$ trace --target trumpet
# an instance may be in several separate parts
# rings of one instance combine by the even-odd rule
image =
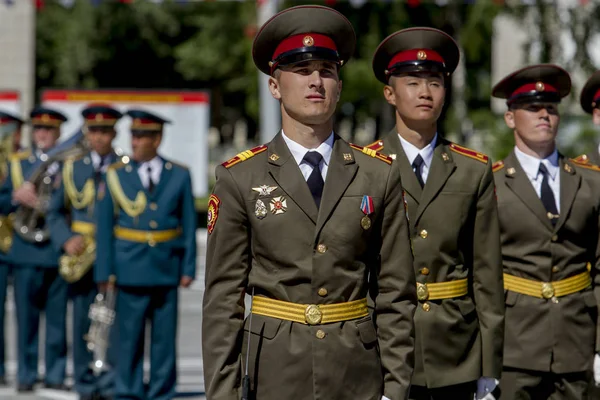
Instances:
[[[115,309],[116,301],[115,276],[111,275],[105,292],[97,294],[94,302],[90,307],[88,314],[91,324],[88,332],[84,337],[87,343],[87,349],[94,354],[90,367],[96,376],[100,375],[102,372],[110,370],[111,367],[107,360],[107,351],[110,345],[110,334],[116,315]]]

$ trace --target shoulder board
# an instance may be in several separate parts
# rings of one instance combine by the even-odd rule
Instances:
[[[185,170],[189,170],[189,167],[186,165],[182,163],[176,162],[171,160],[167,160],[166,162],[178,167]]]
[[[11,159],[22,160],[26,159],[31,155],[31,151],[27,150],[26,151],[22,151],[11,154],[10,157]]]
[[[229,168],[254,156],[268,149],[266,145],[262,145],[253,148],[249,150],[244,151],[236,155],[236,156],[221,164],[223,166],[226,168]]]
[[[116,170],[121,168],[125,167],[128,163],[122,161],[118,161],[110,165],[109,166],[108,168]]]
[[[489,158],[488,157],[488,156],[484,154],[468,148],[458,145],[454,143],[451,143],[449,147],[453,151],[457,153],[471,158],[481,162],[483,163],[487,163]]]
[[[384,143],[382,140],[378,140],[364,147],[377,151],[378,152],[384,149]]]
[[[378,159],[391,165],[393,161],[392,157],[387,156],[367,147],[359,146],[354,144],[350,144],[350,147],[365,154]]]
[[[582,154],[572,159],[572,161],[578,164],[589,164],[589,162],[590,162],[588,157],[586,154]]]
[[[498,161],[492,165],[492,171],[495,172],[496,172],[504,168],[504,163],[501,159],[500,161]]]
[[[571,160],[575,165],[583,168],[592,170],[596,171],[600,171],[600,167],[596,165],[589,162],[589,160],[587,161],[579,161],[576,159],[571,159]]]

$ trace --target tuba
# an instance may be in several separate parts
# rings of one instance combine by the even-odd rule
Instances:
[[[85,134],[82,128],[72,137],[57,146],[41,157],[42,162],[30,176],[27,182],[34,185],[38,198],[38,204],[34,207],[30,207],[20,204],[14,214],[14,231],[23,239],[32,243],[41,243],[47,241],[49,237],[49,230],[46,224],[45,215],[49,205],[52,192],[52,177],[48,172],[48,168],[55,162],[61,162],[71,157],[79,157],[85,154],[89,151],[89,145]]]
[[[110,366],[107,361],[107,351],[110,345],[110,333],[115,320],[116,290],[115,285],[116,279],[114,275],[111,275],[105,293],[97,293],[94,303],[90,307],[88,315],[91,321],[90,327],[88,333],[83,337],[87,343],[87,349],[94,355],[90,367],[96,376],[100,375],[101,373],[110,369]]]

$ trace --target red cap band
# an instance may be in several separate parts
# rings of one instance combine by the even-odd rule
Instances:
[[[514,97],[515,96],[523,93],[536,92],[541,92],[558,93],[558,89],[549,84],[541,82],[534,83],[528,83],[518,88],[512,93],[510,97]]]
[[[600,89],[598,89],[594,95],[592,99],[595,103],[596,101],[596,100],[600,98]]]
[[[305,33],[291,36],[283,40],[276,48],[272,57],[273,61],[282,54],[297,49],[305,47],[317,47],[326,48],[337,52],[337,48],[334,41],[329,37],[321,34],[313,33]]]
[[[13,122],[15,121],[14,119],[7,117],[0,117],[0,125]]]
[[[397,53],[390,61],[388,65],[388,69],[399,63],[415,61],[425,61],[425,60],[437,62],[444,64],[445,62],[441,55],[435,51],[430,49],[412,49]]]

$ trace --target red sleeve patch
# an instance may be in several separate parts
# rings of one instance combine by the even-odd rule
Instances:
[[[207,219],[207,224],[208,234],[212,233],[217,221],[220,202],[220,200],[215,194],[211,194],[209,198],[208,204]]]

